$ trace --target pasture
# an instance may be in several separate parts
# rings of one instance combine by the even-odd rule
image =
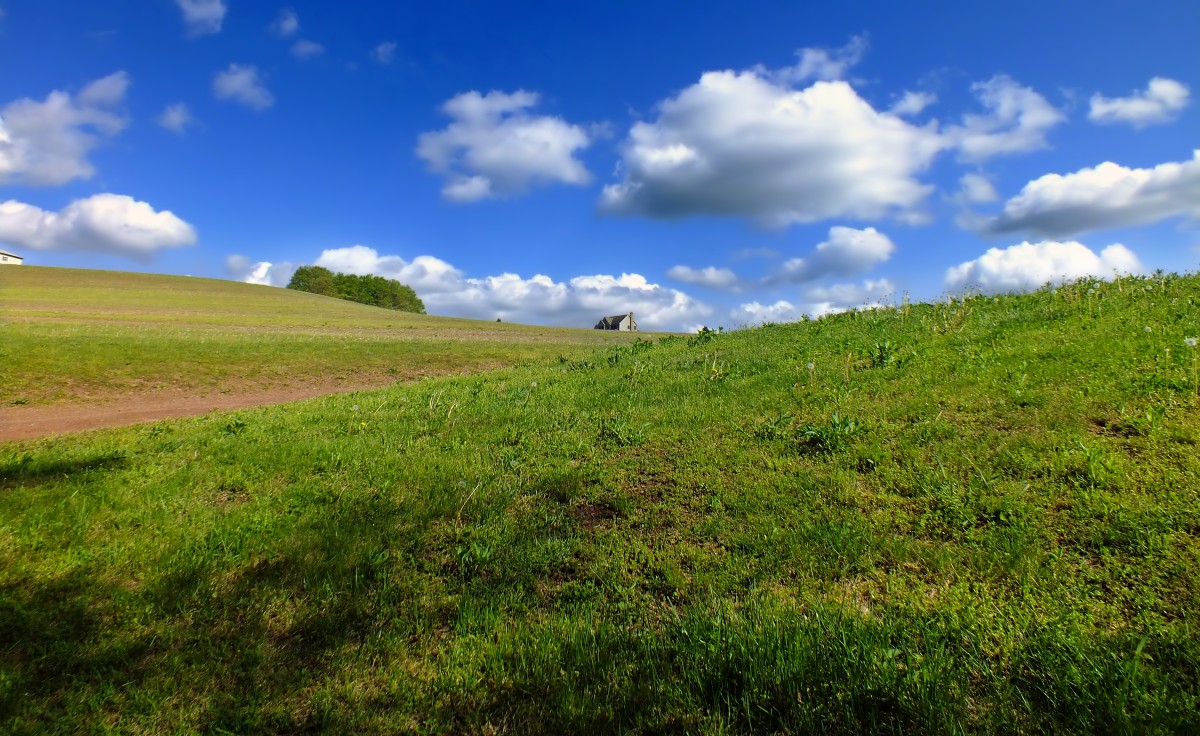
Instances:
[[[0,356],[5,370],[0,386],[0,411],[8,415],[5,427],[28,417],[52,429],[85,408],[83,421],[103,421],[105,408],[134,405],[154,410],[161,416],[203,413],[213,406],[236,407],[391,384],[434,376],[483,370],[583,351],[631,338],[597,332],[422,316],[375,308],[301,292],[226,281],[157,275],[23,266],[0,270]]]

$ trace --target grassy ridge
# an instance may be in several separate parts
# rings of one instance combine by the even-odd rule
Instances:
[[[725,334],[643,340],[578,358],[231,414],[0,448],[0,642],[0,729],[13,733],[74,732],[612,732],[1187,732],[1200,718],[1200,420],[1197,379],[1200,279],[1169,277],[1074,285],[1030,295],[913,305]]]
[[[299,292],[225,281],[155,275],[22,266],[0,270],[0,357],[6,369],[0,387],[0,404],[47,404],[110,399],[152,389],[185,391],[264,390],[317,380],[342,379],[379,384],[395,379],[506,365],[563,354],[572,355],[596,345],[611,344],[628,338],[593,331],[535,327],[413,315]]]

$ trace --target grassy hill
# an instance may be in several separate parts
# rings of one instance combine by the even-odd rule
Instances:
[[[722,334],[642,340],[577,357],[269,408],[0,447],[0,727],[8,733],[83,732],[583,733],[948,732],[1185,733],[1200,720],[1200,347],[1200,277],[1167,277],[1079,283],[1033,294],[914,305]]]
[[[593,331],[547,328],[415,315],[290,290],[218,280],[145,274],[22,266],[0,268],[0,358],[5,368],[0,386],[0,406],[113,401],[148,391],[200,392],[262,390],[336,378],[358,385],[380,385],[400,379],[506,365],[564,354],[631,338]]]

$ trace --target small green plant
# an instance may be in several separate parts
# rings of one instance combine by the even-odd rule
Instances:
[[[718,355],[713,353],[711,363],[707,361],[709,356],[705,355],[704,373],[705,379],[709,381],[719,381],[728,378],[730,374],[726,364],[718,361]]]
[[[897,347],[891,340],[886,340],[881,343],[875,342],[871,358],[873,366],[878,368],[890,366],[898,362]]]
[[[1090,487],[1100,487],[1117,471],[1116,463],[1109,454],[1105,452],[1103,448],[1097,445],[1089,446],[1082,442],[1077,442],[1082,461],[1078,467],[1078,477]]]
[[[724,330],[720,327],[716,330],[711,329],[704,325],[697,333],[689,338],[688,343],[690,347],[694,347],[711,343]]]
[[[857,421],[834,412],[827,423],[819,424],[807,424],[800,428],[798,435],[798,440],[801,445],[818,452],[833,453],[843,448],[849,440],[861,431],[861,426]]]
[[[490,545],[478,540],[471,539],[458,543],[455,548],[455,560],[458,564],[460,571],[465,574],[476,573],[492,559],[493,551]]]
[[[601,417],[599,422],[598,441],[602,444],[620,447],[632,446],[640,444],[644,441],[645,431],[649,424],[634,426],[624,419],[619,417]]]
[[[1192,373],[1193,403],[1200,403],[1200,350],[1197,346],[1200,338],[1194,336],[1185,338],[1185,345],[1191,354],[1192,361]]]
[[[752,436],[758,439],[771,441],[784,439],[788,439],[794,436],[795,431],[794,427],[795,419],[792,414],[785,412],[780,412],[774,415],[758,421],[752,432]]]

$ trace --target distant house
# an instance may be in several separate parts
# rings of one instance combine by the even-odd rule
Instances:
[[[22,257],[15,254],[0,250],[0,265],[21,265],[24,259]]]
[[[595,326],[594,329],[603,330],[628,331],[637,331],[637,324],[634,318],[634,314],[631,312],[627,314],[603,317]]]

